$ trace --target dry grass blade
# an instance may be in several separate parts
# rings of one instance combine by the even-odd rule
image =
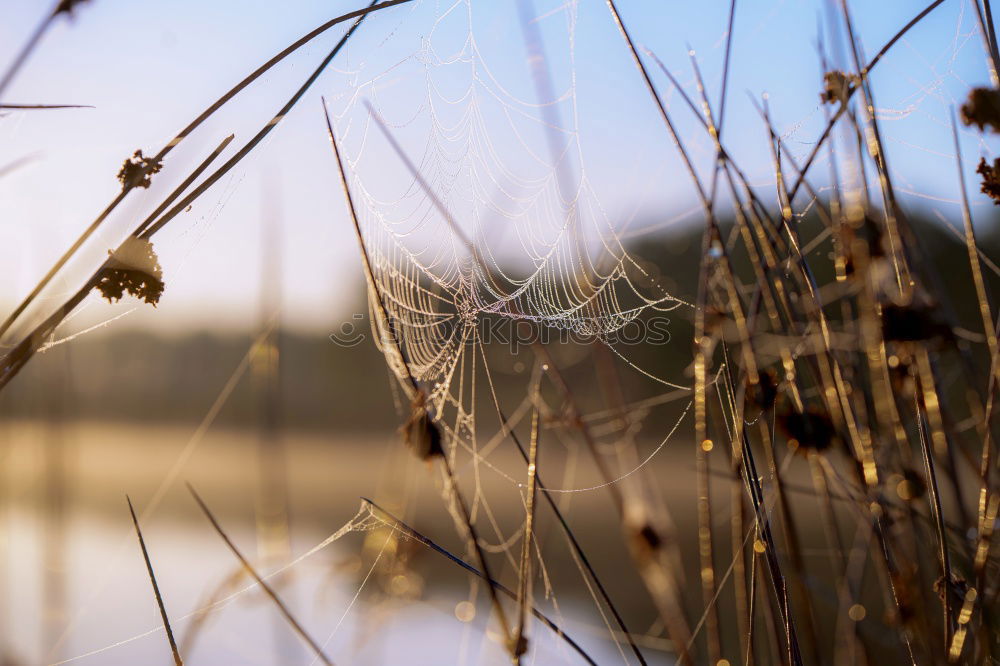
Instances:
[[[220,537],[249,574],[273,602],[293,629],[299,636],[313,651],[318,659],[328,666],[332,666],[333,662],[327,657],[322,648],[305,630],[302,625],[298,622],[284,603],[271,586],[264,580],[232,541],[202,499],[191,485],[187,484],[189,491]]]
[[[527,641],[525,634],[526,610],[531,605],[530,590],[532,574],[531,559],[531,547],[534,537],[533,529],[535,514],[535,502],[537,491],[537,469],[539,434],[539,416],[537,406],[532,412],[531,439],[529,447],[528,482],[526,505],[526,518],[523,532],[518,592],[518,617],[513,637],[515,658],[519,660],[521,655],[527,650]]]
[[[361,254],[365,277],[377,317],[377,326],[382,332],[381,343],[384,347],[388,341],[398,363],[405,371],[407,382],[401,385],[411,401],[417,396],[418,386],[405,360],[401,343],[393,332],[386,307],[373,271],[369,255],[367,250],[341,157],[338,143],[331,122],[329,111],[323,98],[324,118],[337,165],[340,181],[345,195],[355,234]]]
[[[982,39],[987,58],[991,81],[994,87],[1000,86],[1000,54],[997,49],[996,38],[994,31],[989,0],[983,0],[984,6],[980,6],[980,0],[972,0],[973,9]]]
[[[615,604],[610,597],[606,587],[594,568],[562,512],[543,482],[536,469],[535,479],[538,488],[554,515],[575,557],[580,563],[585,573],[594,584],[602,600],[607,606],[641,666],[646,666],[647,662]],[[480,343],[479,348],[487,381],[490,388],[491,401],[497,413],[502,430],[511,438],[525,464],[529,463],[531,457],[514,430],[507,425],[509,421],[501,408],[495,390],[484,347]]]
[[[35,160],[37,156],[31,155],[27,155],[16,159],[6,164],[0,166],[0,179],[14,172]]]
[[[96,107],[90,105],[51,104],[26,104],[0,103],[0,110],[48,110],[69,109],[88,108],[92,109]]]
[[[179,652],[154,572],[144,539],[139,523],[130,498],[126,496],[130,513],[142,552],[144,560],[164,627],[174,661],[175,666],[183,666],[183,662]]]
[[[993,531],[987,524],[988,505],[993,494],[991,486],[992,467],[991,462],[994,443],[992,439],[992,428],[994,405],[994,390],[997,380],[998,363],[1000,363],[1000,352],[989,299],[979,259],[979,250],[972,222],[965,180],[962,170],[962,161],[957,124],[953,114],[952,119],[952,128],[960,187],[964,228],[964,236],[988,349],[990,357],[990,369],[985,410],[980,469],[980,487],[976,533],[978,543],[977,548],[989,548],[988,530]],[[978,561],[973,564],[976,578],[974,590],[981,590],[984,582],[984,569]],[[959,654],[962,646],[958,646]]]
[[[394,527],[456,564],[467,571],[482,579],[491,587],[513,600],[517,600],[517,594],[499,582],[485,574],[439,545],[369,499],[362,496],[362,500],[391,520]],[[589,664],[597,666],[597,662],[574,640],[554,622],[532,605],[531,613],[548,627],[574,650]]]
[[[683,593],[678,579],[682,574],[669,567],[667,553],[676,547],[676,539],[659,533],[648,522],[626,521],[627,516],[623,494],[599,450],[595,436],[584,419],[575,394],[556,362],[548,352],[545,346],[536,341],[533,348],[548,369],[548,373],[563,397],[571,420],[580,432],[590,457],[601,476],[602,486],[614,503],[616,511],[626,528],[625,532],[632,556],[654,603],[675,645],[688,646],[690,636],[690,629],[684,613]],[[680,663],[692,663],[692,654],[682,650],[678,655]]]

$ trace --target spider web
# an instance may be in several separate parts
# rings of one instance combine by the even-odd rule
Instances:
[[[409,375],[432,386],[431,399],[439,409],[448,399],[465,350],[480,339],[483,318],[498,317],[605,340],[648,310],[668,311],[685,304],[657,284],[652,290],[636,283],[650,277],[623,244],[587,177],[577,124],[574,47],[575,6],[562,13],[566,26],[567,72],[565,85],[539,101],[519,97],[505,87],[481,50],[473,28],[473,2],[457,2],[435,16],[418,50],[380,77],[359,86],[339,115],[364,237],[376,281],[395,334],[405,352]],[[382,84],[396,81],[404,76],[422,81],[420,103],[400,112],[391,88],[383,93]],[[396,184],[368,177],[370,168],[384,173],[386,159],[403,166]],[[389,355],[392,369],[401,380],[408,371]]]

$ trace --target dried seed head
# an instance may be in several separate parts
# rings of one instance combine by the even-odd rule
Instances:
[[[988,164],[984,157],[982,158],[976,170],[982,177],[981,192],[993,199],[995,205],[1000,205],[1000,159],[995,159],[992,166]]]
[[[635,532],[633,538],[636,546],[642,553],[651,554],[659,550],[662,546],[663,542],[657,531],[648,523],[645,524]]]
[[[936,310],[930,307],[914,303],[909,305],[883,304],[882,309],[882,321],[883,335],[886,340],[897,342],[938,341],[951,338],[951,330],[940,318]]]
[[[967,102],[961,106],[961,115],[963,123],[970,126],[975,125],[983,132],[988,126],[995,132],[1000,132],[1000,90],[978,87],[971,90]]]
[[[141,149],[135,152],[133,156],[124,162],[117,176],[125,191],[137,187],[148,188],[151,183],[151,176],[162,169],[162,161],[157,159],[144,157]]]
[[[824,451],[831,446],[836,436],[836,432],[832,421],[826,411],[816,406],[809,406],[801,413],[792,408],[788,408],[778,415],[777,420],[778,424],[788,437],[795,442],[795,448],[800,451],[814,450],[820,452]]]
[[[858,236],[862,237],[867,244],[869,258],[886,257],[887,253],[884,240],[884,235],[878,222],[870,216],[866,215],[858,225]]]
[[[162,277],[162,271],[152,244],[149,240],[133,237],[128,238],[116,251],[109,251],[110,257],[100,272],[96,287],[109,302],[119,301],[126,292],[154,306],[158,303],[165,286]]]
[[[832,70],[824,74],[824,86],[823,91],[820,95],[821,99],[824,103],[831,104],[838,102],[842,104],[846,104],[855,77],[838,70]]]
[[[443,456],[442,438],[439,428],[429,414],[426,404],[426,396],[420,391],[412,403],[410,417],[401,429],[405,442],[418,458],[425,461],[437,456]]]
[[[777,375],[773,369],[765,369],[759,372],[759,380],[757,384],[747,384],[747,400],[758,406],[762,410],[768,410],[773,407],[776,401],[778,393],[778,388]]]
[[[82,4],[88,0],[60,0],[53,13],[55,15],[64,13],[72,15],[72,13],[76,6]]]
[[[950,583],[947,587],[947,592],[951,597],[953,604],[961,604],[964,600],[968,591],[968,584],[966,580],[960,576],[952,574]],[[934,589],[937,594],[943,601],[945,597],[946,589],[944,582],[944,576],[940,576],[934,583]]]

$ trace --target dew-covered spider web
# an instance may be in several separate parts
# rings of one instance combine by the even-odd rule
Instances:
[[[380,77],[358,86],[339,112],[340,139],[348,149],[348,166],[365,244],[382,300],[412,377],[431,387],[431,400],[439,410],[449,397],[466,350],[481,340],[483,318],[498,318],[605,340],[647,311],[668,312],[686,304],[654,281],[618,238],[616,225],[590,184],[577,125],[574,7],[565,8],[553,20],[565,24],[562,62],[566,71],[553,72],[543,59],[536,29],[512,40],[511,49],[524,51],[526,39],[533,68],[523,72],[539,94],[522,96],[507,87],[482,53],[472,25],[478,5],[459,1],[438,11],[418,49]],[[400,86],[407,89],[407,106],[396,105]],[[392,370],[402,379],[407,374],[397,358]],[[513,325],[499,327],[500,334],[513,335]]]

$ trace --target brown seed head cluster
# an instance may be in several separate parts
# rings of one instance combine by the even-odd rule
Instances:
[[[444,456],[440,430],[428,411],[424,393],[420,392],[415,399],[411,408],[411,416],[401,428],[405,443],[419,459],[427,461],[436,456]]]
[[[1000,205],[1000,159],[995,159],[992,166],[982,157],[976,171],[982,176],[981,191],[994,200],[994,205]]]
[[[832,70],[824,74],[824,86],[823,91],[820,95],[821,99],[824,103],[830,104],[839,103],[844,104],[848,101],[854,77],[850,76],[839,70]]]
[[[88,0],[60,0],[53,13],[55,15],[64,13],[72,15],[74,8],[78,5],[82,4]]]
[[[157,256],[150,241],[130,236],[115,252],[109,251],[110,258],[100,272],[96,287],[109,302],[115,302],[121,299],[126,292],[154,306],[158,303],[165,286]]]
[[[162,169],[162,161],[154,158],[144,157],[141,149],[135,152],[133,156],[125,161],[117,176],[125,191],[137,187],[148,188],[151,183],[151,176]]]
[[[978,87],[971,90],[967,101],[961,106],[961,115],[963,123],[969,126],[975,125],[983,132],[988,126],[994,132],[1000,132],[1000,90],[990,88]]]

